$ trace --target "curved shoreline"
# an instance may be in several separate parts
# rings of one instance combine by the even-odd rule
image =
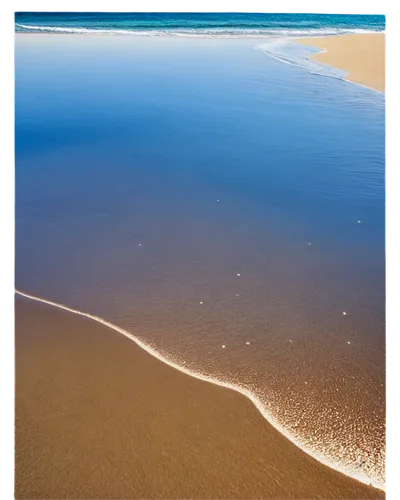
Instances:
[[[302,45],[311,46],[320,50],[320,52],[310,55],[309,59],[313,60],[330,67],[339,69],[347,73],[343,79],[349,82],[358,84],[381,93],[385,94],[385,32],[377,33],[362,33],[341,34],[333,36],[317,37],[305,37],[295,39],[296,43]]]
[[[156,350],[122,328],[97,316],[74,309],[62,304],[29,294],[15,289],[16,294],[31,300],[46,304],[90,319],[103,325],[119,333],[128,338],[145,351],[152,356],[167,365],[179,371],[196,379],[208,382],[218,386],[232,390],[241,394],[250,400],[265,419],[270,424],[285,437],[302,451],[320,463],[350,478],[385,492],[384,486],[379,483],[371,481],[371,479],[365,476],[354,474],[350,471],[346,470],[342,465],[334,462],[311,450],[297,438],[281,426],[274,418],[264,407],[259,399],[250,391],[234,384],[222,381],[212,377],[198,373],[183,367],[161,354]]]

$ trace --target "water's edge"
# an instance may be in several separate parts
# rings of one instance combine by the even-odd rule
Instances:
[[[324,465],[332,469],[364,484],[374,487],[385,492],[384,484],[378,482],[374,482],[371,478],[347,469],[341,464],[328,458],[306,446],[300,439],[292,434],[278,423],[272,415],[266,410],[257,396],[247,389],[234,384],[223,381],[183,367],[171,360],[163,354],[161,354],[155,349],[124,329],[100,317],[74,309],[62,304],[58,303],[26,293],[16,289],[14,294],[39,302],[88,318],[118,332],[131,340],[148,353],[160,361],[181,372],[194,378],[214,384],[221,387],[236,391],[249,399],[265,419],[277,430],[305,453]]]
[[[305,70],[312,74],[320,76],[332,78],[343,81],[350,84],[359,86],[384,96],[385,93],[372,87],[348,79],[350,72],[321,62],[311,57],[312,56],[326,52],[326,49],[322,49],[312,46],[298,44],[297,41],[302,37],[281,37],[283,38],[271,39],[267,42],[258,45],[253,49],[262,51],[266,55],[286,64],[292,65]],[[341,33],[331,36],[342,36],[345,34]],[[313,39],[313,36],[308,37]]]
[[[27,35],[88,36],[119,36],[166,37],[179,38],[230,39],[251,39],[263,42],[254,46],[253,48],[278,61],[303,69],[314,75],[332,78],[352,85],[356,85],[380,95],[386,95],[381,91],[360,83],[347,79],[349,72],[312,59],[311,56],[325,52],[325,49],[320,49],[315,47],[297,44],[296,40],[303,38],[318,38],[328,36],[342,36],[348,34],[358,34],[383,33],[378,31],[366,30],[350,30],[338,32],[293,33],[282,34],[260,33],[251,34],[247,33],[216,34],[192,33],[176,33],[145,31],[126,31],[120,30],[116,31],[95,29],[46,27],[25,26],[31,31],[15,31],[15,36]]]

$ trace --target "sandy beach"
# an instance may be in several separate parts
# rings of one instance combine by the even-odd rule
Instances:
[[[304,453],[286,439],[263,418],[250,401],[240,394],[188,376],[164,364],[118,333],[96,322],[44,304],[16,297],[16,498],[338,498],[384,498],[384,493],[362,484],[324,466]]]
[[[348,72],[346,79],[383,92],[385,89],[385,34],[379,33],[371,34],[351,34],[345,35],[298,39],[296,41],[301,44],[313,46],[322,49],[324,52],[311,56],[317,61],[344,70]]]

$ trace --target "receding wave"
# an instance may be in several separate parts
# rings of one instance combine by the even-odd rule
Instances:
[[[280,39],[276,40],[271,40],[256,47],[256,50],[260,50],[270,56],[285,63],[304,68],[311,73],[338,78],[344,78],[348,72],[317,62],[309,58],[314,54],[321,53],[320,49],[309,46],[299,44],[291,39]]]
[[[284,63],[302,68],[313,74],[344,80],[349,72],[326,65],[310,58],[310,56],[323,52],[320,49],[310,46],[298,44],[292,38],[286,38],[272,39],[254,48],[263,52],[269,56],[274,58]],[[352,31],[365,33],[367,31],[359,30]],[[374,92],[383,93],[377,90],[368,89]]]
[[[188,37],[211,38],[229,38],[233,37],[238,38],[244,37],[249,38],[293,37],[324,36],[354,33],[368,33],[372,30],[358,29],[330,28],[322,28],[286,29],[281,27],[277,28],[238,28],[237,26],[226,28],[178,28],[180,27],[165,29],[127,29],[110,27],[104,28],[99,27],[95,28],[81,27],[56,26],[38,25],[29,25],[16,23],[16,33],[28,33],[32,32],[86,35],[120,35],[153,36]]]
[[[144,342],[124,329],[100,317],[71,308],[65,305],[41,298],[15,289],[15,293],[25,298],[47,304],[90,319],[118,332],[133,341],[140,347],[156,358],[170,366],[190,376],[237,392],[247,397],[255,406],[264,418],[295,445],[303,451],[321,463],[345,475],[368,485],[375,487],[384,491],[385,487],[384,482],[378,477],[371,477],[357,469],[357,467],[352,468],[342,463],[335,457],[326,456],[323,452],[325,450],[318,450],[316,446],[312,447],[300,437],[295,435],[276,420],[263,404],[259,397],[248,389],[232,383],[221,380],[216,377],[209,376],[193,370],[183,367],[174,361],[166,354],[161,352],[149,344]]]

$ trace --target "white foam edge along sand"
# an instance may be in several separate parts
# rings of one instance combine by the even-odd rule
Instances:
[[[309,36],[296,36],[277,38],[272,38],[267,41],[254,47],[255,50],[259,50],[271,57],[284,63],[301,68],[312,74],[333,78],[358,86],[378,94],[385,95],[382,91],[361,83],[347,79],[349,72],[323,63],[311,58],[314,55],[326,52],[325,49],[320,48],[309,45],[303,45],[295,42],[303,38],[319,38],[327,36],[337,36],[347,34],[357,34],[378,33],[373,31],[359,30],[354,30],[347,33],[336,33],[332,35],[323,34],[319,35],[313,34]]]
[[[286,38],[272,39],[255,47],[255,49],[263,52],[267,55],[276,59],[284,63],[302,68],[313,74],[335,78],[344,80],[348,72],[324,64],[314,60],[310,59],[310,56],[323,52],[321,49],[314,47],[296,43],[296,38],[290,37],[292,38]]]
[[[179,371],[194,378],[214,384],[237,392],[248,398],[267,421],[284,436],[304,452],[319,462],[351,478],[384,491],[384,485],[370,477],[357,471],[350,470],[338,462],[328,457],[325,457],[316,450],[311,449],[303,441],[283,427],[265,408],[260,400],[250,391],[237,385],[220,380],[191,370],[181,366],[168,358],[166,355],[162,354],[152,347],[122,328],[100,317],[71,308],[65,305],[29,294],[16,289],[14,292],[22,297],[52,306],[90,319],[118,332],[131,340],[151,355],[162,362]]]

